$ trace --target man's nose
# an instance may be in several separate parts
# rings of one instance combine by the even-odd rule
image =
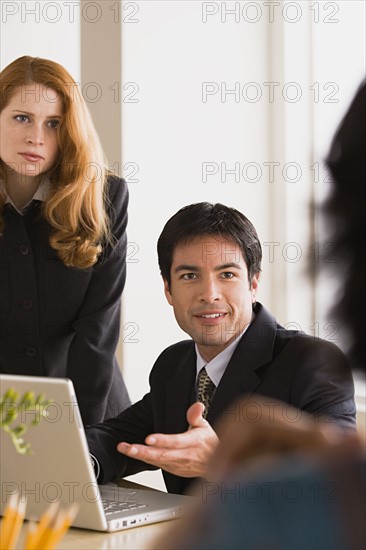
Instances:
[[[221,288],[220,284],[217,279],[212,277],[213,278],[208,278],[203,280],[201,284],[200,293],[200,300],[209,303],[216,301],[221,299]]]

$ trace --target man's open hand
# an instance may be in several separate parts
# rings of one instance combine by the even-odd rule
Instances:
[[[136,444],[129,444],[124,442],[118,443],[117,450],[128,457],[140,460],[178,476],[185,477],[205,477],[207,472],[208,464],[219,442],[217,435],[210,425],[202,416],[204,406],[198,402],[191,405],[187,412],[187,420],[190,428],[185,432],[177,434],[163,434],[159,433],[151,434],[145,439],[146,445]]]

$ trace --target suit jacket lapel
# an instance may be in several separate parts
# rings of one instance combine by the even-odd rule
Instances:
[[[230,404],[242,395],[254,393],[260,384],[262,379],[258,370],[259,368],[272,360],[274,343],[276,335],[277,325],[274,317],[261,304],[257,303],[255,312],[256,316],[254,320],[239,342],[216,391],[207,419],[210,422],[215,422],[221,417]]]
[[[194,344],[192,340],[187,351],[182,357],[177,359],[178,364],[172,377],[167,379],[165,387],[165,415],[166,433],[178,433],[186,431],[188,426],[186,418],[186,414],[187,410],[192,403],[193,391],[195,386],[196,370],[196,356]]]

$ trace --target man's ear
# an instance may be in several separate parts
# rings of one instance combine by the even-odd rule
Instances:
[[[164,278],[163,277],[164,289],[165,295],[168,302],[172,307],[173,304],[172,296],[171,294],[168,281]]]
[[[251,284],[250,288],[252,296],[252,303],[255,304],[256,300],[257,291],[258,289],[260,276],[260,272],[258,272],[254,274],[251,280]]]

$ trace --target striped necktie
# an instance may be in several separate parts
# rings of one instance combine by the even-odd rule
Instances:
[[[205,405],[205,409],[202,416],[206,419],[216,388],[216,387],[208,375],[206,370],[204,366],[199,373],[198,377],[197,392],[197,400]]]

